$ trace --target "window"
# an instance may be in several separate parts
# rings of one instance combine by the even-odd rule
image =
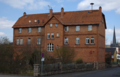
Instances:
[[[19,33],[23,32],[22,31],[22,28],[19,28]]]
[[[65,32],[67,32],[69,28],[68,26],[65,26]]]
[[[47,39],[50,39],[50,33],[47,33]]]
[[[41,32],[41,27],[38,27],[38,32]]]
[[[56,49],[58,49],[59,48],[57,44]]]
[[[24,44],[23,43],[23,39],[21,37],[20,41],[20,45]]]
[[[94,37],[91,37],[91,44],[94,44]]]
[[[19,45],[19,39],[17,37],[16,44]]]
[[[52,23],[50,23],[50,27],[52,27]]]
[[[29,37],[28,39],[28,44],[32,43],[31,42],[31,39]]]
[[[31,32],[31,28],[28,28],[28,32],[30,33]]]
[[[88,25],[88,31],[92,30],[92,25]]]
[[[59,33],[57,33],[57,37],[59,37]]]
[[[58,23],[57,22],[55,26],[58,27]]]
[[[41,45],[40,44],[40,38],[37,39],[37,44]]]
[[[76,44],[79,44],[79,37],[76,37]]]
[[[68,44],[68,37],[65,37],[64,44]]]
[[[47,44],[47,51],[53,51],[53,45],[54,44],[51,43]]]
[[[80,31],[80,26],[76,26],[76,31]]]
[[[89,44],[89,37],[86,37],[86,44]]]
[[[54,39],[54,33],[51,33],[51,39]]]

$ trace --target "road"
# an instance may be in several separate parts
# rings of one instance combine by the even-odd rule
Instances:
[[[100,70],[89,71],[83,72],[77,72],[71,73],[61,74],[46,76],[42,76],[45,77],[120,77],[120,67],[114,67],[116,68],[111,68]],[[4,75],[0,74],[0,77],[35,77],[33,76],[27,76],[13,75]]]

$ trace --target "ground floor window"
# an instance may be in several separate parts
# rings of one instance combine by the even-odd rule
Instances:
[[[53,45],[54,44],[51,43],[47,44],[47,51],[53,51]]]

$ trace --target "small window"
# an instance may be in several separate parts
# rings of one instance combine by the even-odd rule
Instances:
[[[22,28],[19,28],[19,33],[23,32],[22,31]]]
[[[21,37],[20,41],[20,45],[23,45],[23,39]]]
[[[58,27],[58,23],[57,22],[55,26]]]
[[[37,39],[37,44],[40,45],[40,38]]]
[[[47,39],[50,39],[50,33],[47,33]]]
[[[91,37],[91,44],[94,44],[94,37]]]
[[[57,37],[59,37],[59,33],[57,33]]]
[[[16,44],[19,45],[19,39],[17,37]]]
[[[50,23],[50,27],[52,27],[52,23]]]
[[[59,48],[57,44],[56,49],[58,49]]]
[[[47,44],[47,51],[53,51],[53,45],[54,44],[51,43]]]
[[[88,31],[91,31],[92,29],[92,25],[88,25]]]
[[[29,20],[29,23],[31,23],[31,20]]]
[[[86,44],[89,44],[89,37],[86,37]]]
[[[70,29],[69,28],[68,26],[65,26],[64,30],[65,28],[65,32],[66,32]]]
[[[76,44],[79,44],[79,37],[76,37]]]
[[[76,31],[80,31],[80,26],[76,26]]]
[[[31,42],[31,39],[29,37],[28,39],[28,44],[32,43]]]
[[[37,20],[34,20],[34,22],[37,22]]]
[[[51,39],[54,39],[54,33],[51,33]]]
[[[41,27],[38,27],[38,32],[41,32]]]
[[[28,28],[28,32],[31,33],[31,28]]]
[[[64,42],[64,44],[68,44],[68,37],[65,37]]]

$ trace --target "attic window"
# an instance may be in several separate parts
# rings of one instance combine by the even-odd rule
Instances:
[[[34,20],[34,22],[37,22],[37,20]]]
[[[29,23],[31,23],[31,20],[29,20]]]

